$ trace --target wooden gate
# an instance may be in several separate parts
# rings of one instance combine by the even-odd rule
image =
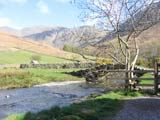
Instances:
[[[137,81],[144,80],[144,79],[148,81],[153,81],[153,84],[136,84],[135,82],[135,87],[140,86],[150,87],[154,87],[154,92],[156,95],[159,91],[160,78],[159,74],[159,70],[158,68],[160,67],[160,63],[156,62],[155,61],[155,65],[154,69],[146,69],[132,70],[133,71],[129,70],[106,70],[106,72],[122,72],[126,73],[126,78],[115,78],[113,77],[109,79],[123,79],[127,81]],[[138,77],[130,78],[132,77],[127,76],[127,74],[132,74],[130,73],[139,74],[137,73],[142,74],[150,73],[154,76],[150,78],[151,77],[146,78],[142,78]],[[131,88],[131,85],[132,87],[134,83],[129,82],[124,86],[128,86],[126,87]]]
[[[160,81],[159,71],[160,63],[159,62],[155,62],[154,75],[155,80],[154,81],[154,92],[156,95],[159,91],[159,87]]]

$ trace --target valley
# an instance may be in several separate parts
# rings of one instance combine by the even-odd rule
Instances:
[[[159,120],[160,112],[159,108],[160,80],[160,0],[109,0],[76,0],[72,1],[64,0],[36,0],[32,1],[26,0],[6,0],[0,1],[1,10],[0,8],[0,119],[5,120],[152,120]],[[76,16],[81,22],[77,21]]]

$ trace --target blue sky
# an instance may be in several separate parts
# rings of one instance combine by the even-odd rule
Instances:
[[[82,23],[80,19],[78,17],[80,14],[80,10],[69,2],[71,0],[0,0],[0,26],[8,26],[16,28],[19,28],[33,26],[37,26],[41,25],[48,26],[55,26],[74,27],[79,26],[84,24],[86,23]]]

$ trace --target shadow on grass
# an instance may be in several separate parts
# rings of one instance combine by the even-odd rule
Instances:
[[[17,117],[20,119],[13,119],[16,120],[112,120],[113,117],[116,120],[140,120],[138,119],[144,120],[148,119],[149,120],[153,119],[158,120],[160,117],[160,101],[159,97],[144,97],[146,98],[126,99],[128,100],[120,99],[122,100],[105,98],[101,99],[90,100],[77,104],[72,104],[71,106],[65,107],[59,108],[61,107],[56,107],[52,108],[49,110],[44,110],[38,113],[28,113],[26,114],[22,117]],[[123,109],[122,109],[121,108],[125,100],[125,104],[123,107]],[[12,119],[4,119],[7,120],[14,120]],[[118,112],[120,109],[122,110],[120,112]],[[117,112],[119,113],[117,114],[116,114]]]
[[[104,98],[102,99],[95,99],[87,100],[87,101],[75,104],[73,104],[67,107],[61,107],[63,108],[57,107],[52,108],[49,110],[44,110],[38,113],[30,113],[30,112],[25,115],[23,120],[101,120],[105,117],[109,118],[115,115],[115,114],[122,106],[122,101],[117,99],[112,99]]]

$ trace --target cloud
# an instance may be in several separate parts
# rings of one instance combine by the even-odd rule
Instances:
[[[44,1],[40,0],[37,4],[37,6],[40,11],[45,14],[49,14],[50,12],[48,6]]]
[[[13,27],[19,29],[20,27],[13,23],[12,20],[6,17],[0,17],[0,27],[6,26]]]
[[[11,24],[11,20],[8,18],[0,18],[0,26],[10,26]]]

